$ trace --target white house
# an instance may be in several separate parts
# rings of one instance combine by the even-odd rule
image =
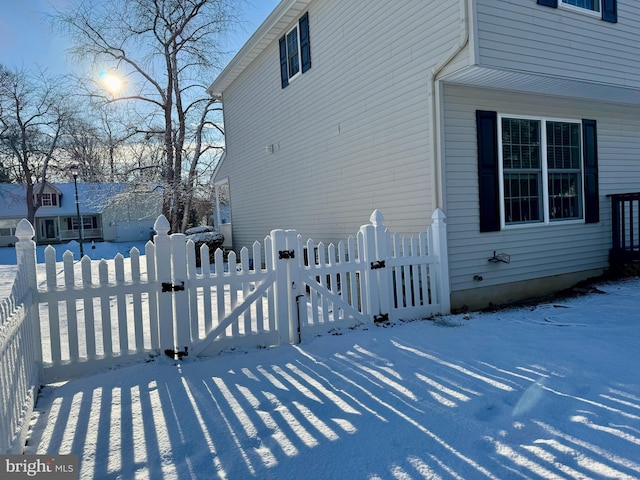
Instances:
[[[249,244],[275,228],[293,228],[319,241],[337,241],[354,232],[376,208],[383,212],[389,229],[409,233],[423,230],[437,206],[446,212],[449,238],[448,252],[452,307],[474,307],[548,293],[608,269],[613,227],[609,195],[640,191],[640,54],[640,4],[635,0],[410,0],[399,2],[380,0],[283,0],[209,88],[210,94],[223,100],[227,152],[213,181],[228,193],[234,249]]]
[[[78,206],[82,222],[78,222],[74,183],[46,183],[34,186],[35,195],[41,196],[41,207],[36,211],[35,220],[36,242],[43,244],[66,242],[79,239],[78,225],[82,223],[82,238],[86,241],[96,240],[118,242],[125,241],[148,240],[157,216],[161,214],[161,191],[155,191],[148,186],[137,187],[119,183],[78,183]],[[26,196],[26,186],[17,184],[0,184],[0,246],[14,245],[17,239],[14,235],[16,226],[21,219],[27,217]]]

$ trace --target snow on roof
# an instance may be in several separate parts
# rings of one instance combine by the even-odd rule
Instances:
[[[81,214],[91,214],[100,213],[114,196],[126,189],[130,185],[123,183],[77,183],[80,210]],[[27,216],[27,209],[25,201],[26,193],[26,186],[21,184],[0,184],[0,218],[23,218]],[[74,183],[55,183],[51,184],[61,192],[60,205],[51,207],[43,206],[36,213],[36,217],[71,215],[76,215],[75,194]]]

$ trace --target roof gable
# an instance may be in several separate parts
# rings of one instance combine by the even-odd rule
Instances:
[[[44,185],[41,183],[37,183],[34,187],[34,194],[49,193],[54,193],[60,195],[63,193],[54,185],[48,182],[45,182]]]
[[[278,5],[239,51],[207,90],[211,96],[220,98],[227,87],[270,45],[281,37],[290,25],[301,16],[313,0],[282,0]]]

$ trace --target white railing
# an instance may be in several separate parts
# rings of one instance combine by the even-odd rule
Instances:
[[[41,344],[36,299],[36,266],[35,243],[32,239],[35,233],[28,221],[22,219],[16,230],[17,242],[16,247],[18,271],[9,296],[0,302],[0,453],[5,454],[22,453],[23,448],[37,393],[42,382]]]
[[[103,233],[101,228],[92,228],[90,229],[86,228],[82,230],[82,237],[84,241],[88,240],[102,238]],[[73,240],[79,240],[79,235],[78,230],[68,230],[60,229],[60,241]]]

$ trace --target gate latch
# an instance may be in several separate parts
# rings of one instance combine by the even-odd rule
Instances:
[[[162,288],[162,292],[180,291],[184,291],[185,290],[184,281],[183,281],[179,283],[181,284],[174,284],[170,282],[164,282],[161,284]]]
[[[385,260],[379,260],[381,261],[370,262],[370,266],[372,270],[379,269],[387,267],[386,266]]]
[[[295,258],[295,250],[289,250],[291,251],[284,250],[283,251],[279,251],[279,259],[291,259]]]

